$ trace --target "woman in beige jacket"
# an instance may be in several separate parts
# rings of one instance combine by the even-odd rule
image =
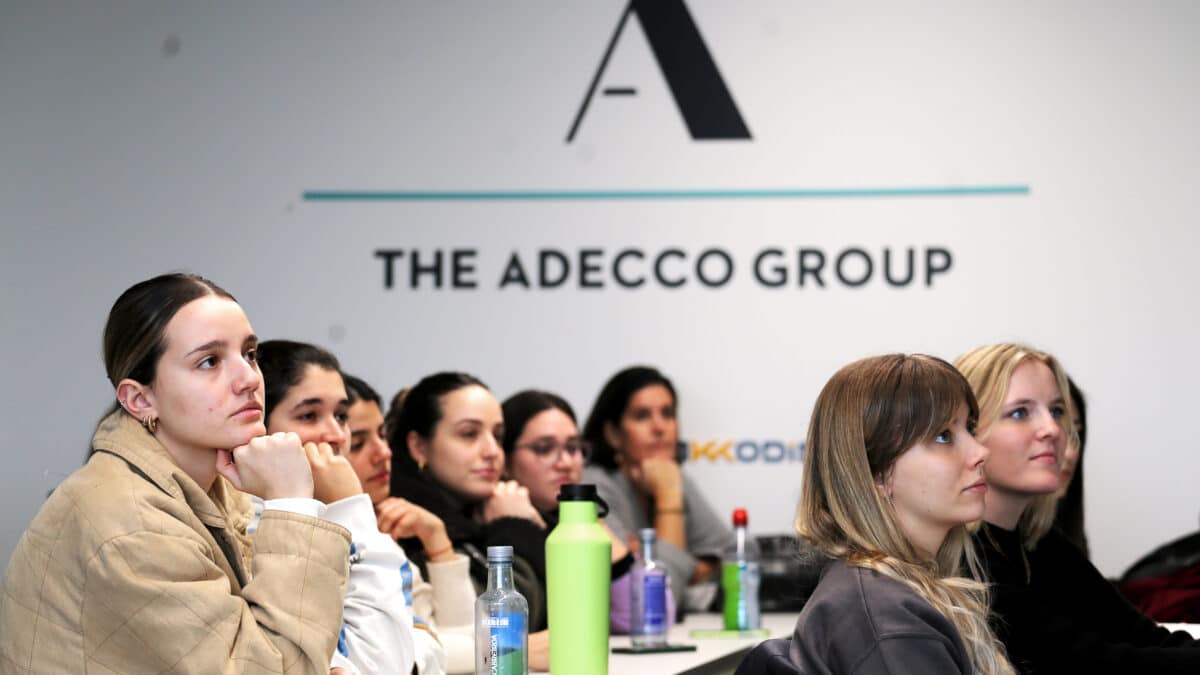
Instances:
[[[305,451],[295,434],[264,435],[262,378],[255,360],[257,340],[242,309],[228,293],[201,277],[173,273],[145,281],[128,289],[113,305],[104,335],[105,364],[118,404],[96,429],[90,461],[56,488],[21,538],[6,570],[0,604],[0,673],[326,673],[337,641],[348,565],[349,537],[345,529],[318,518],[322,506],[313,499],[314,479],[345,459]],[[266,506],[251,552],[244,530],[249,511],[246,495],[238,490],[265,498]]]

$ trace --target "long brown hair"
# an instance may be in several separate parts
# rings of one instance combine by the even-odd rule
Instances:
[[[862,359],[839,370],[823,388],[814,407],[807,438],[802,494],[796,517],[796,532],[819,550],[857,566],[872,569],[908,585],[956,627],[977,674],[1013,673],[1002,647],[987,624],[989,601],[967,524],[953,527],[931,561],[902,532],[890,503],[881,494],[876,484],[885,480],[899,457],[918,443],[926,442],[945,429],[964,404],[972,421],[979,411],[968,383],[949,363],[932,356],[895,354]]]

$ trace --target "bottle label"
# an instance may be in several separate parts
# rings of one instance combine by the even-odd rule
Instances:
[[[758,604],[758,593],[760,578],[759,564],[752,562],[727,562],[722,564],[722,588],[724,595],[724,627],[728,630],[746,630],[760,627],[760,614]]]
[[[643,579],[643,612],[641,633],[648,634],[660,634],[666,632],[667,628],[666,611],[666,575],[646,575]]]
[[[524,675],[525,617],[520,613],[498,613],[483,618],[482,622],[487,631],[487,651],[485,659],[486,672],[490,675]]]

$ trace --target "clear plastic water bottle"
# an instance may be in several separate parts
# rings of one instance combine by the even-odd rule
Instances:
[[[486,591],[477,598],[475,609],[476,637],[475,658],[476,664],[475,675],[528,675],[528,605],[526,599],[515,589],[512,572],[513,550],[511,546],[491,546],[487,548],[488,566],[488,583]]]
[[[667,573],[654,559],[654,547],[656,540],[656,532],[652,527],[639,530],[641,554],[637,559],[631,571],[631,639],[634,647],[658,647],[666,644],[666,635],[670,622],[667,616],[666,593],[669,582]]]
[[[738,508],[733,511],[734,542],[725,552],[722,559],[722,588],[724,596],[724,626],[726,630],[751,630],[761,627],[761,615],[759,601],[759,588],[761,576],[758,547],[747,531],[748,517],[746,509]]]

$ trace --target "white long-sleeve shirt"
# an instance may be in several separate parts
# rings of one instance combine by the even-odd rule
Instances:
[[[451,674],[474,673],[474,604],[477,596],[470,577],[468,557],[458,553],[453,560],[439,563],[427,562],[428,582],[423,581],[416,565],[412,566],[414,586],[412,602],[414,614],[414,622],[425,621],[435,630],[444,648],[446,657],[445,672]]]
[[[343,610],[343,629],[330,667],[341,667],[360,675],[409,674],[415,667],[420,675],[442,675],[445,671],[445,650],[423,620],[414,621],[413,602],[415,583],[421,579],[401,548],[389,537],[378,530],[373,507],[367,494],[359,494],[323,507],[319,516],[347,528],[351,534],[350,570]],[[263,507],[261,501],[255,500],[255,519],[251,526],[252,532]]]
[[[437,662],[437,645],[430,645],[426,631],[415,631],[411,603],[407,601],[403,568],[410,564],[402,550],[398,550],[388,537],[378,531],[374,510],[368,495],[361,494],[328,504],[323,517],[347,528],[351,533],[351,562],[343,615],[343,629],[337,652],[349,661],[360,675],[409,674],[421,659]],[[420,674],[428,671],[418,668]]]

